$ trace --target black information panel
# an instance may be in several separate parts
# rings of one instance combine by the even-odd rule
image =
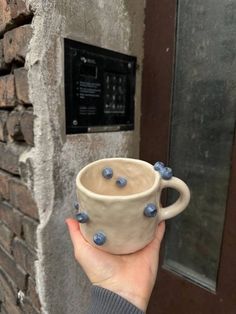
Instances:
[[[126,55],[105,49],[74,41],[65,38],[65,89],[66,111],[66,130],[67,134],[94,132],[104,132],[134,129],[134,104],[135,84],[136,58],[131,56]]]

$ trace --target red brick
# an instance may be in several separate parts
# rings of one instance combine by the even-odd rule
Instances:
[[[23,304],[20,305],[22,306],[20,306],[25,314],[40,314],[40,311],[39,311],[32,306],[31,300],[30,300],[26,297],[24,300]]]
[[[21,141],[24,139],[23,135],[21,131],[20,123],[22,112],[20,111],[13,110],[9,115],[7,121],[7,131],[10,137],[16,141]]]
[[[6,310],[6,309],[4,305],[5,304],[1,304],[1,314],[9,314],[8,310]]]
[[[11,243],[13,238],[13,234],[11,230],[3,223],[0,220],[0,242],[1,244],[8,253],[11,253]]]
[[[24,241],[18,238],[15,238],[13,241],[12,247],[13,251],[13,255],[17,264],[21,266],[24,270],[32,276],[34,277],[35,275],[35,266],[36,254],[30,249],[29,249]]]
[[[0,170],[0,197],[2,197],[4,199],[8,200],[9,198],[9,189],[8,185],[9,179],[12,177],[7,173],[5,172]]]
[[[27,22],[32,13],[25,5],[25,1],[21,0],[0,0],[0,34],[4,33],[4,31],[8,30],[14,27],[25,20]]]
[[[20,180],[16,179],[12,179],[10,180],[9,181],[9,185],[10,203],[15,207],[25,214],[33,218],[38,219],[38,211],[37,206],[33,198],[31,193],[27,187],[27,186],[23,184]]]
[[[10,31],[6,33],[5,34],[3,39],[4,55],[4,59],[6,63],[9,63],[15,60],[22,62],[24,62],[27,53],[30,40],[32,36],[32,30],[31,25],[24,25]]]
[[[9,69],[9,65],[6,64],[4,59],[3,48],[3,41],[4,40],[0,39],[0,72],[1,72],[5,71]]]
[[[19,306],[11,302],[10,300],[6,299],[5,302],[4,307],[6,311],[7,314],[23,314],[22,311]]]
[[[34,124],[34,117],[35,117],[32,110],[29,109],[25,111],[22,114],[20,122],[21,131],[25,140],[27,144],[33,146],[34,144],[34,134],[33,130]]]
[[[18,68],[14,70],[15,79],[16,89],[16,93],[18,101],[19,102],[25,104],[30,104],[29,95],[28,76],[28,72],[25,68],[21,67],[23,68]]]
[[[20,237],[22,232],[22,224],[23,214],[19,211],[15,209],[9,204],[6,202],[0,201],[0,219],[10,228],[13,233]]]
[[[24,239],[28,245],[35,249],[37,248],[36,236],[37,226],[38,228],[38,223],[33,219],[29,217],[25,216],[24,216],[22,221],[22,225],[23,231]]]
[[[1,155],[0,162],[0,168],[9,172],[13,174],[20,174],[19,169],[19,158],[22,153],[26,150],[27,146],[26,144],[18,143],[11,143],[7,144],[2,142],[0,142],[0,157]]]
[[[6,28],[9,23],[10,23],[11,19],[11,15],[7,1],[8,0],[0,0],[0,33],[2,33]]]
[[[26,294],[31,301],[33,306],[37,309],[40,310],[40,303],[37,291],[36,290],[36,284],[34,280],[33,281],[32,277],[29,277],[28,280],[28,288]]]
[[[18,265],[16,263],[11,255],[7,253],[7,251],[0,246],[0,264],[3,270],[10,276],[13,281],[14,278],[14,281],[19,289],[23,290],[25,289],[26,277],[26,272]]]
[[[13,20],[24,16],[28,16],[32,14],[32,12],[26,6],[26,1],[24,0],[8,0],[9,6],[10,4],[11,15]]]
[[[8,116],[8,111],[4,110],[0,110],[0,141],[2,141],[6,142],[7,140],[7,132],[6,123]]]
[[[15,84],[14,75],[10,74],[8,75],[7,75],[0,77],[0,108],[11,108],[15,107],[16,103]]]
[[[6,298],[12,302],[13,304],[16,303],[17,297],[17,287],[13,280],[7,275],[1,267],[0,268],[0,284],[1,288],[2,300],[4,302]]]

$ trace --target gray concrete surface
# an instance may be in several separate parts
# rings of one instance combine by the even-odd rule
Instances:
[[[34,126],[35,140],[35,147],[22,156],[22,166],[27,183],[33,191],[39,210],[40,218],[40,224],[37,232],[38,250],[38,259],[36,271],[37,282],[43,313],[54,314],[82,314],[86,312],[89,295],[89,284],[83,272],[74,260],[72,248],[64,221],[66,217],[72,216],[74,211],[72,205],[75,198],[75,176],[81,168],[93,160],[106,157],[139,157],[139,130],[142,58],[143,53],[144,10],[145,2],[144,0],[53,0],[27,0],[28,4],[32,5],[35,10],[35,16],[33,22],[33,35],[27,56],[26,65],[28,69],[30,96],[36,117]],[[137,73],[135,130],[126,132],[74,135],[65,136],[65,127],[63,51],[63,40],[64,36],[73,39],[137,56],[139,67]]]

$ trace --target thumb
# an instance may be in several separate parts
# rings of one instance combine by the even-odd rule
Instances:
[[[165,230],[165,221],[163,221],[157,226],[155,236],[153,240],[149,245],[150,247],[155,249],[155,250],[157,249],[159,251],[162,240],[164,236]]]

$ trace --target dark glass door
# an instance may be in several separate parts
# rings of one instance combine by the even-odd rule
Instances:
[[[143,93],[141,131],[141,158],[152,163],[158,160],[166,161],[173,169],[175,175],[186,181],[192,193],[191,203],[185,213],[167,222],[167,230],[163,247],[162,260],[157,283],[150,304],[148,313],[194,314],[225,313],[230,314],[236,312],[236,232],[234,226],[236,222],[235,205],[236,184],[235,179],[235,136],[236,90],[236,5],[226,0],[219,2],[208,0],[154,1],[147,2],[146,16],[145,53],[143,79]],[[170,190],[166,202],[172,202],[176,196]]]

